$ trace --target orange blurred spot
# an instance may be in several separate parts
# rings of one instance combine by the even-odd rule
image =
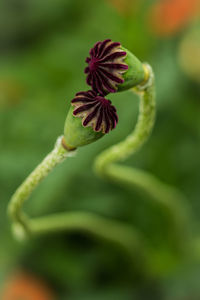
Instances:
[[[0,299],[3,300],[51,300],[55,299],[52,293],[48,287],[41,281],[33,276],[29,274],[23,273],[19,273],[17,274],[16,274],[11,278],[7,281],[3,289],[3,293],[0,295]]]
[[[174,34],[184,27],[187,23],[200,13],[200,0],[162,0],[154,4],[151,8],[149,15],[150,23],[153,30],[157,35],[165,36]]]
[[[122,15],[131,15],[137,8],[141,1],[135,0],[107,0],[107,2],[111,3],[112,6]]]

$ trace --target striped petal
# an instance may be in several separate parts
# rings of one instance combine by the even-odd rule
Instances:
[[[111,92],[116,92],[118,85],[123,83],[124,81],[123,77],[123,73],[127,71],[128,65],[124,63],[124,59],[126,56],[126,52],[121,49],[121,44],[118,42],[114,42],[109,39],[107,39],[101,42],[97,42],[94,46],[89,52],[90,56],[86,58],[86,62],[88,65],[85,69],[86,76],[87,76],[86,80],[87,84],[91,86],[92,90],[93,90],[103,96]]]
[[[94,131],[98,132],[107,133],[111,130],[115,128],[118,121],[118,117],[117,114],[116,109],[111,103],[111,101],[99,95],[94,91],[91,90],[86,92],[80,92],[76,94],[75,98],[72,99],[71,103],[74,108],[73,115],[76,117],[82,118],[82,125],[87,128],[88,126],[92,127]],[[100,80],[100,77],[97,79]]]

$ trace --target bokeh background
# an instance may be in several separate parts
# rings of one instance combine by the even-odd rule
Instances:
[[[200,300],[200,247],[198,248],[200,205],[200,27],[200,4],[198,0],[68,0],[0,0],[0,283],[2,300],[44,300],[61,299],[78,300],[127,300],[131,299],[176,300]],[[80,232],[54,234],[19,243],[12,236],[6,210],[9,198],[22,181],[52,148],[57,136],[63,133],[63,126],[70,102],[76,92],[88,89],[83,71],[85,66],[85,59],[94,43],[105,38],[119,41],[142,61],[147,61],[152,65],[156,75],[157,97],[157,120],[151,137],[142,150],[127,160],[125,164],[151,172],[164,182],[179,189],[186,196],[186,210],[189,216],[188,228],[192,242],[184,241],[183,250],[194,244],[194,249],[177,254],[170,246],[168,231],[169,222],[160,210],[148,196],[133,189],[127,190],[94,176],[92,165],[95,156],[103,150],[124,138],[135,125],[138,113],[138,99],[128,91],[108,96],[117,108],[120,120],[116,130],[95,143],[79,149],[76,158],[70,159],[55,169],[34,193],[25,208],[32,217],[54,212],[79,210],[93,212],[111,219],[118,220],[137,229],[152,250],[148,254],[152,257],[154,273],[147,277],[139,268],[134,268],[126,254],[115,246]],[[186,233],[184,228],[179,234],[184,240]]]

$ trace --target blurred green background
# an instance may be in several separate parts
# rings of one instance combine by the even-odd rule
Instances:
[[[195,300],[200,299],[200,259],[189,254],[183,257],[170,250],[167,234],[168,222],[158,207],[145,195],[135,190],[127,190],[96,177],[93,172],[92,165],[95,156],[103,150],[124,138],[135,125],[138,113],[138,99],[130,91],[108,96],[118,110],[119,120],[117,128],[107,136],[91,145],[79,149],[76,157],[69,159],[54,170],[35,192],[26,205],[27,212],[32,216],[38,216],[53,212],[83,210],[121,221],[135,227],[145,238],[147,243],[154,251],[155,275],[147,278],[138,269],[133,267],[126,255],[116,247],[79,232],[51,235],[21,243],[13,239],[6,213],[6,208],[10,197],[23,180],[52,148],[57,136],[63,133],[64,122],[71,100],[76,92],[88,89],[83,71],[85,66],[85,59],[90,49],[96,41],[110,38],[115,41],[119,41],[142,61],[151,63],[156,75],[157,103],[157,119],[152,135],[147,144],[136,154],[124,163],[130,166],[140,168],[152,173],[164,182],[181,190],[187,198],[187,209],[190,216],[189,228],[192,240],[199,235],[200,197],[200,87],[200,42],[199,1],[175,0],[134,0],[107,0],[102,1],[88,0],[0,0],[0,7],[0,258],[0,285],[4,291],[8,282],[13,289],[13,274],[17,273],[30,274],[49,289],[50,296],[42,296],[42,288],[33,284],[33,289],[41,290],[41,295],[32,299],[30,294],[22,299],[46,300],[51,299],[90,300],[129,300],[133,299]],[[1,295],[1,300],[18,300],[17,296],[11,298]],[[24,282],[21,286],[22,294],[26,290]]]

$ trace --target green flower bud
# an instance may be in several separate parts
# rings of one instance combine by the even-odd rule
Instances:
[[[114,42],[109,39],[107,39],[101,42],[97,42],[91,50],[90,49],[89,57],[86,58],[87,67],[85,69],[85,73],[87,74],[86,83],[92,87],[92,89],[101,95],[105,95],[109,93],[114,93],[118,91],[126,90],[136,86],[137,85],[143,83],[147,79],[147,75],[142,63],[128,50],[122,47],[119,42]]]
[[[101,132],[97,132],[92,129],[92,127],[83,127],[81,118],[78,118],[73,115],[73,109],[75,109],[71,106],[68,113],[65,123],[64,130],[64,139],[63,144],[67,149],[72,150],[78,147],[86,145],[91,143],[97,140],[103,136],[104,134]]]
[[[64,130],[64,135],[63,146],[69,150],[82,146],[89,144],[97,140],[116,127],[118,119],[115,107],[111,105],[111,101],[104,98],[93,91],[88,91],[86,92],[81,92],[77,93],[74,99],[72,99],[71,104],[66,120]]]
[[[147,77],[146,71],[143,64],[139,61],[139,59],[128,50],[122,47],[121,47],[123,51],[125,51],[127,55],[126,56],[124,59],[124,64],[125,62],[128,66],[128,69],[122,76],[124,80],[124,82],[123,83],[118,85],[118,91],[120,91],[127,90],[136,86],[139,84],[141,84],[146,81]]]

